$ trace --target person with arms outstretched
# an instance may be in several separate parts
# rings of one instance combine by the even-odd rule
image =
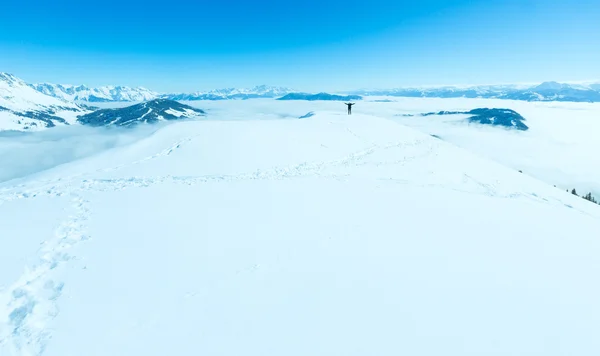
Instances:
[[[348,115],[351,115],[352,106],[356,104],[354,103],[345,103],[348,107]]]

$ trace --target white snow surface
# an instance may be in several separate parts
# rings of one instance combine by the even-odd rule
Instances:
[[[506,166],[556,186],[564,190],[576,188],[579,193],[592,192],[596,197],[600,197],[600,165],[595,164],[600,147],[600,141],[597,137],[600,130],[600,103],[532,102],[491,99],[366,97],[353,107],[353,112],[367,114],[393,120],[461,147],[483,157],[490,158]],[[257,99],[237,102],[233,104],[228,102],[183,102],[189,105],[205,109],[208,116],[229,120],[266,119],[299,118],[308,112],[345,111],[345,106],[339,102],[317,101],[312,102],[304,101],[293,102]],[[403,114],[415,114],[444,111],[468,111],[477,108],[505,108],[514,110],[526,118],[525,124],[529,126],[529,131],[507,130],[501,127],[467,123],[465,115],[413,117],[402,117]]]
[[[600,272],[600,207],[530,177],[388,119],[358,113],[350,116],[323,110],[303,120],[209,120],[174,123],[137,142],[0,185],[0,355],[88,356],[101,355],[451,355],[596,355],[600,353],[600,286],[595,282]]]
[[[179,118],[183,117],[185,118],[194,117],[198,116],[198,113],[193,111],[189,109],[185,109],[182,111],[173,109],[169,109],[164,111],[166,113],[175,116]]]

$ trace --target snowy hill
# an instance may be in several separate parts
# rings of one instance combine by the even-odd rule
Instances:
[[[319,101],[344,101],[361,100],[363,97],[356,95],[345,95],[345,96],[326,93],[322,92],[322,93],[313,94],[307,93],[291,93],[284,96],[276,100],[296,100]]]
[[[292,91],[292,89],[281,87],[277,87],[263,85],[248,89],[240,89],[232,88],[211,90],[203,92],[172,94],[167,94],[161,95],[161,97],[173,100],[185,101],[206,100],[227,100],[242,99],[240,100],[259,98],[275,98],[286,94]]]
[[[70,101],[105,102],[109,102],[114,101],[118,102],[125,101],[144,101],[151,100],[158,97],[158,94],[142,87],[133,88],[125,86],[106,86],[95,88],[89,88],[83,85],[76,86],[72,85],[66,85],[43,83],[41,84],[31,84],[30,86],[36,90],[44,94]]]
[[[0,72],[0,131],[5,130],[38,130],[59,125],[65,125],[73,123],[78,115],[86,110],[73,103],[43,94],[31,88],[22,80],[10,74]]]
[[[474,123],[478,123],[488,125],[499,126],[507,128],[521,130],[523,131],[528,130],[528,126],[524,122],[526,119],[513,110],[510,109],[482,108],[470,110],[467,114],[472,115],[468,120]]]
[[[420,114],[420,116],[431,116],[454,115],[467,115],[466,120],[472,123],[477,123],[486,125],[497,126],[511,129],[515,129],[524,131],[530,129],[523,121],[527,120],[515,111],[510,109],[486,108],[479,108],[466,111],[446,111],[432,112]],[[406,114],[402,116],[412,117],[412,114]]]
[[[360,90],[351,92],[351,94],[385,96],[410,97],[451,98],[490,98],[514,100],[536,101],[591,102],[600,102],[600,87],[597,83],[583,84],[569,84],[553,82],[546,82],[539,85],[532,86],[514,85],[495,85],[454,87],[450,86],[426,88],[403,88],[380,90]]]
[[[111,125],[120,126],[129,126],[140,123],[152,123],[164,120],[175,120],[194,117],[204,115],[204,111],[172,100],[162,99],[155,99],[150,101],[122,108],[112,109],[101,109],[85,115],[80,116],[77,121],[82,124],[92,126],[107,126]]]
[[[600,207],[439,140],[396,123],[360,113],[351,116],[322,112],[301,120],[192,121],[171,124],[140,141],[0,186],[0,212],[3,238],[0,243],[0,355],[211,355],[462,355],[594,355],[599,353],[600,289],[595,281],[600,272]]]

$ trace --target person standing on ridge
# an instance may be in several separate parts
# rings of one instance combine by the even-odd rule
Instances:
[[[354,103],[345,103],[348,107],[348,115],[351,115],[352,106],[356,104]]]

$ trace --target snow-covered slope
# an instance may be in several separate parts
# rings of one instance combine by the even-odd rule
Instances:
[[[292,355],[597,355],[600,351],[600,288],[594,281],[600,273],[600,207],[400,124],[358,113],[352,116],[323,112],[298,120],[201,121],[174,123],[143,140],[0,187],[1,232],[0,261],[0,355],[7,355]]]
[[[566,190],[575,188],[582,194],[592,193],[600,199],[600,165],[596,164],[600,150],[600,140],[596,137],[600,129],[600,103],[532,102],[498,99],[365,97],[353,107],[353,114],[366,114],[391,119],[428,134],[434,135],[484,157],[490,158],[516,171],[521,170],[526,174]],[[210,117],[222,120],[275,119],[285,118],[296,119],[310,113],[335,112],[344,113],[348,110],[344,103],[336,101],[281,101],[269,99],[259,99],[237,102],[220,101],[200,102],[187,102],[192,106],[196,105],[210,113]],[[468,118],[474,115],[435,115],[420,117],[421,113],[436,112],[467,112],[479,108],[506,108],[514,111],[526,119],[527,130],[505,130],[502,126],[470,124]]]
[[[82,113],[84,110],[76,104],[41,93],[33,89],[22,80],[10,74],[0,72],[0,131],[5,130],[37,130],[57,125],[61,125],[73,123],[76,119],[77,114]]]
[[[550,103],[480,99],[395,98],[393,103],[370,103],[362,102],[353,109],[359,112],[367,112],[385,116],[426,133],[436,135],[442,139],[493,160],[559,187],[570,190],[574,188],[581,193],[592,192],[596,197],[600,197],[600,165],[596,164],[600,150],[600,141],[597,137],[600,129],[600,103]],[[397,113],[418,113],[428,111],[465,111],[482,107],[504,107],[514,110],[526,118],[527,131],[509,131],[483,125],[465,125],[465,117],[451,116],[401,117]]]
[[[125,86],[105,86],[96,88],[92,88],[82,85],[77,86],[73,85],[67,85],[43,83],[39,84],[32,84],[31,87],[38,91],[47,95],[66,100],[71,101],[104,102],[117,101],[115,102],[128,101],[144,101],[154,99],[158,97],[157,93],[142,87],[138,87],[134,88]]]

